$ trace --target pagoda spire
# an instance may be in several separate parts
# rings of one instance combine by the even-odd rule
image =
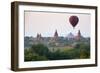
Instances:
[[[56,28],[54,35],[54,37],[58,38],[56,37],[58,37],[58,33]]]
[[[81,33],[79,29],[76,37],[77,40],[80,40],[82,36],[81,37]]]
[[[81,33],[79,29],[78,32],[78,36],[81,37]]]

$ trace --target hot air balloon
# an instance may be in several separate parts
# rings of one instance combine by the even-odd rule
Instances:
[[[78,17],[76,16],[70,16],[69,21],[70,23],[73,27],[74,28],[77,24],[79,21]]]

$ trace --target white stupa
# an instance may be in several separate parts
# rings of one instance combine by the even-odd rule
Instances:
[[[70,32],[67,36],[68,40],[73,39],[74,39],[74,35]]]

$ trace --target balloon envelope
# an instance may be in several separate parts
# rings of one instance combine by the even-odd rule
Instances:
[[[78,17],[76,16],[71,16],[69,19],[69,21],[73,27],[75,27],[79,21]]]

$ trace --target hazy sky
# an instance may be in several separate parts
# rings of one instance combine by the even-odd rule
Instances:
[[[89,37],[90,35],[90,23],[91,25],[90,20],[90,16],[92,15],[88,14],[84,14],[72,13],[62,13],[46,12],[35,12],[25,11],[25,36],[31,36],[36,37],[37,33],[41,33],[41,35],[45,37],[49,36],[53,36],[56,29],[58,31],[58,35],[60,36],[64,36],[64,37],[68,35],[70,32],[74,34],[75,35],[77,34],[78,30],[80,30],[82,35],[85,37]],[[71,16],[74,15],[78,16],[79,20],[79,21],[75,28],[73,30],[73,28],[69,21],[69,17]]]

